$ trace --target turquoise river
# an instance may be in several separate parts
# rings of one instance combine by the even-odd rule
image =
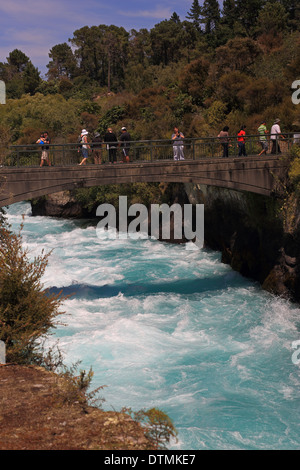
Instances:
[[[106,398],[102,408],[109,410],[130,407],[135,411],[143,408],[158,407],[169,415],[178,431],[178,442],[171,442],[170,449],[198,450],[249,449],[298,449],[300,445],[300,366],[296,346],[300,349],[300,307],[275,297],[264,291],[256,283],[244,278],[220,261],[220,254],[207,250],[188,250],[186,246],[163,243],[152,239],[134,240],[128,238],[112,240],[96,232],[95,226],[85,221],[64,220],[46,217],[32,217],[29,203],[11,205],[7,210],[8,219],[14,230],[18,230],[24,213],[23,242],[32,257],[43,250],[52,252],[43,280],[44,286],[73,295],[63,303],[64,314],[59,318],[65,325],[57,327],[49,338],[49,345],[58,344],[68,366],[80,361],[80,368],[95,371],[91,389],[106,385],[101,394]]]

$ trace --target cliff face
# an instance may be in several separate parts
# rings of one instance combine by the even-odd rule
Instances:
[[[33,216],[47,216],[67,218],[81,218],[89,215],[76,200],[71,195],[69,191],[64,191],[56,193],[40,198],[31,201],[32,213]]]
[[[273,198],[247,193],[242,193],[231,190],[200,185],[185,185],[190,202],[194,203],[204,203],[205,211],[205,246],[222,252],[222,261],[229,264],[235,270],[247,277],[259,281],[263,288],[275,294],[294,301],[300,302],[300,251],[299,208],[296,204],[290,209],[289,220],[294,219],[291,226],[279,210],[283,202]]]

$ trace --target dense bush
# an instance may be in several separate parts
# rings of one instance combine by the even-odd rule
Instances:
[[[22,364],[30,364],[39,360],[41,355],[40,344],[43,337],[48,334],[55,325],[57,317],[60,313],[59,308],[61,304],[61,299],[59,295],[50,295],[43,287],[41,280],[47,265],[49,254],[42,254],[30,261],[27,252],[22,245],[21,233],[15,234],[10,231],[6,223],[2,221],[0,228],[0,340],[6,344],[6,361]]]

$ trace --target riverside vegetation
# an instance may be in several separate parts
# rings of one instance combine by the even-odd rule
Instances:
[[[174,125],[179,126],[187,137],[216,136],[226,123],[232,135],[236,135],[242,123],[247,125],[247,133],[257,134],[257,129],[262,119],[266,119],[268,130],[276,117],[280,117],[282,132],[293,131],[293,125],[299,118],[299,109],[292,101],[292,83],[299,78],[300,56],[299,6],[297,0],[224,0],[221,11],[217,0],[205,0],[202,6],[195,0],[183,20],[174,12],[171,18],[157,23],[153,28],[127,31],[122,27],[101,25],[79,28],[68,41],[53,46],[49,52],[46,77],[42,78],[40,72],[22,51],[15,49],[8,56],[6,62],[0,63],[0,78],[6,83],[7,105],[0,107],[0,144],[34,144],[42,131],[47,130],[53,143],[76,142],[80,131],[84,126],[90,133],[96,130],[103,134],[110,125],[118,133],[125,124],[133,140],[170,138]]]

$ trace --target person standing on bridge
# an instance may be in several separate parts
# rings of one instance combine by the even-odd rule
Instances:
[[[87,134],[88,136],[88,131],[85,129],[83,129],[81,133],[81,150],[83,159],[82,160],[79,165],[85,165],[88,157],[88,151],[90,148],[89,144],[88,146]]]
[[[245,130],[246,126],[244,125],[242,125],[238,134],[237,135],[238,145],[239,151],[238,155],[239,157],[244,156],[246,157],[247,155],[246,156],[245,138],[245,134],[246,136]]]
[[[264,153],[266,156],[268,148],[268,143],[266,135],[268,132],[265,121],[262,121],[260,126],[258,128],[258,132],[260,136],[259,138],[262,149],[258,156],[260,156]]]
[[[38,139],[36,143],[42,145],[42,153],[41,158],[40,167],[44,166],[45,162],[46,162],[48,166],[52,166],[51,165],[49,158],[49,149],[50,139],[48,133],[49,132],[45,132],[41,134],[40,139]],[[44,144],[48,144],[49,145],[44,145]]]
[[[117,163],[117,158],[116,154],[117,150],[117,145],[118,145],[116,136],[113,132],[112,128],[108,127],[107,132],[104,137],[104,142],[108,143],[107,144],[107,147],[109,159],[109,163]]]
[[[230,142],[229,135],[229,127],[227,126],[226,125],[220,133],[219,133],[218,137],[220,140],[221,144],[223,148],[223,158],[228,158],[229,154],[229,140]]]
[[[122,127],[121,132],[122,130],[122,133],[120,139],[122,148],[123,160],[124,163],[128,163],[129,161],[129,153],[131,137],[129,133],[126,128],[127,127]]]
[[[274,122],[273,126],[271,128],[270,136],[272,143],[271,155],[272,154],[282,153],[281,152],[281,151],[278,140],[279,140],[279,137],[283,139],[284,139],[284,136],[281,135],[280,123],[280,119],[276,119]]]
[[[183,133],[179,131],[178,127],[174,127],[174,133],[172,134],[173,146],[173,156],[175,161],[182,160],[184,160],[184,154],[183,150],[184,148],[183,143],[184,137]]]
[[[102,149],[101,151],[102,143],[102,139],[100,134],[101,133],[95,132],[92,139],[92,152],[94,159],[94,163],[97,164],[101,164],[102,160]]]

